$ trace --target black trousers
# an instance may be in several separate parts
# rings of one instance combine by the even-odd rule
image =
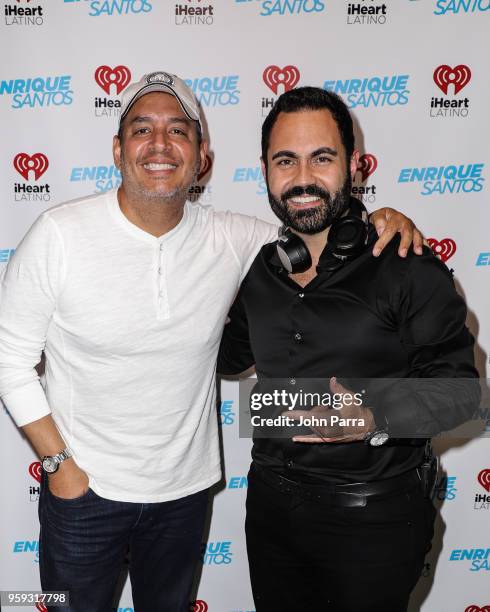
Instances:
[[[435,510],[431,501],[424,499],[421,489],[416,482],[403,493],[380,499],[369,499],[366,507],[337,507],[327,502],[318,502],[305,499],[298,493],[285,493],[264,482],[252,467],[249,477],[246,526],[248,556],[253,593],[257,612],[406,612],[410,593],[420,576],[426,551],[432,538]]]

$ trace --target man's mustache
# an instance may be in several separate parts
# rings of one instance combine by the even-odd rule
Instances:
[[[314,184],[312,184],[305,187],[303,186],[296,186],[288,190],[281,195],[281,201],[285,204],[288,199],[305,195],[318,197],[322,199],[328,203],[330,200],[330,193],[327,191]]]

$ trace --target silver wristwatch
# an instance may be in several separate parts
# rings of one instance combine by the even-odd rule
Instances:
[[[66,448],[59,453],[53,456],[44,456],[41,463],[44,471],[48,474],[54,474],[59,468],[59,466],[64,460],[74,456],[69,448]]]
[[[389,438],[389,433],[385,430],[378,430],[369,433],[364,437],[364,442],[369,445],[374,447],[378,447],[383,445],[387,442]]]

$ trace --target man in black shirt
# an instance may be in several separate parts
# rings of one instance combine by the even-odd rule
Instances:
[[[410,593],[418,579],[433,532],[434,508],[421,485],[427,437],[454,427],[470,418],[479,403],[479,392],[473,360],[473,339],[465,326],[466,309],[446,267],[427,249],[421,257],[398,258],[395,239],[376,260],[370,251],[376,234],[364,218],[361,204],[349,197],[359,155],[355,150],[351,116],[343,102],[334,94],[306,86],[281,95],[264,123],[262,133],[262,163],[272,209],[286,227],[285,241],[266,245],[258,255],[242,285],[225,328],[217,369],[224,374],[237,374],[255,364],[260,387],[298,392],[303,378],[317,391],[329,377],[332,394],[367,390],[360,405],[342,404],[340,411],[318,406],[311,411],[282,409],[293,423],[310,414],[318,417],[311,430],[286,437],[265,437],[255,433],[248,490],[246,531],[252,586],[257,612],[330,610],[336,612],[406,612]],[[386,379],[409,379],[392,384]],[[344,419],[333,423],[332,414]]]

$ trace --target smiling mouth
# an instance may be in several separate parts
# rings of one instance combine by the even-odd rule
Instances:
[[[155,171],[173,170],[177,168],[177,165],[168,163],[160,163],[151,162],[143,164],[143,166],[146,170]]]
[[[303,196],[296,196],[291,198],[290,197],[288,201],[296,207],[303,207],[303,208],[312,206],[316,205],[322,201],[322,198],[318,196],[305,195]]]

